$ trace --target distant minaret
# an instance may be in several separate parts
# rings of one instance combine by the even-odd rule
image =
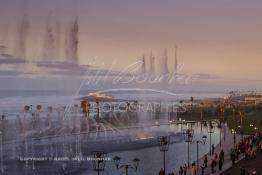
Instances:
[[[163,59],[163,74],[165,75],[169,73],[168,66],[168,62],[167,49],[165,49]]]
[[[142,63],[141,70],[141,74],[144,75],[146,74],[146,64],[145,55],[142,56],[142,61],[141,59]]]
[[[175,46],[175,51],[174,64],[174,74],[177,74],[178,70],[178,65],[177,52],[177,46]]]
[[[152,53],[151,51],[150,56],[150,67],[149,72],[152,78],[153,77],[155,76],[155,58]]]

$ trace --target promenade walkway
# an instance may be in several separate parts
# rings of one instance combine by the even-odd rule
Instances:
[[[244,166],[245,166],[246,170],[246,175],[248,173],[252,174],[255,170],[256,174],[257,175],[262,175],[262,153],[259,153],[258,151],[257,157],[254,159],[250,159],[246,160],[244,159],[240,161],[235,165],[224,172],[220,174],[223,175],[240,175],[241,173],[241,167]]]
[[[230,156],[231,150],[234,146],[234,141],[233,136],[230,130],[228,129],[227,129],[225,137],[226,138],[225,141],[222,133],[222,135],[221,148],[219,143],[218,145],[217,145],[214,152],[217,153],[218,156],[220,152],[223,148],[224,153],[225,153],[224,157],[224,161],[222,169],[222,171],[219,171],[218,168],[218,163],[217,161],[216,172],[214,173],[212,173],[211,168],[211,161],[213,157],[214,156],[210,156],[210,154],[207,154],[208,161],[208,165],[204,172],[205,175],[218,175],[222,173],[225,170],[231,167],[232,163],[231,162]],[[240,135],[236,135],[236,143],[237,143],[241,140],[241,136]],[[199,161],[199,166],[201,166],[204,160],[204,157],[202,157]],[[187,175],[191,175],[191,169],[188,169],[187,174]],[[199,175],[201,175],[201,168],[199,168]],[[240,159],[238,160],[240,160],[244,157],[239,157]],[[179,174],[178,172],[175,174]]]
[[[217,161],[217,165],[215,169],[217,171],[212,175],[220,175],[223,170],[228,169],[232,165],[230,157],[231,150],[234,146],[234,141],[233,136],[229,130],[230,129],[227,129],[225,137],[226,138],[224,142],[224,138],[222,138],[221,148],[219,144],[215,147],[215,151],[213,152],[217,153],[218,156],[220,152],[223,148],[224,154],[225,152],[224,158],[224,162],[222,167],[222,171],[220,171],[218,169],[218,163]],[[212,174],[211,167],[211,162],[212,156],[210,157],[208,153],[208,167],[205,169],[204,174],[206,175],[210,175]],[[238,143],[240,141],[241,137],[240,135],[236,135],[236,143]],[[200,161],[200,165],[201,165],[203,161],[203,157]],[[241,160],[241,155],[240,158]],[[200,172],[199,174],[201,174]]]

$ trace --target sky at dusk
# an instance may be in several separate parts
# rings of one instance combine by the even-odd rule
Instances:
[[[26,10],[29,16],[30,24],[30,31],[28,43],[29,58],[36,61],[40,56],[47,17],[51,10],[54,13],[53,17],[59,21],[62,33],[76,13],[79,17],[79,59],[81,64],[89,64],[90,60],[97,59],[93,64],[102,68],[106,68],[113,64],[114,69],[120,69],[133,63],[141,58],[144,53],[147,58],[151,52],[160,60],[165,48],[167,48],[170,61],[170,69],[172,68],[174,53],[174,47],[178,46],[178,55],[179,63],[184,65],[181,72],[188,73],[200,73],[209,74],[221,77],[250,80],[261,80],[262,68],[261,70],[262,60],[262,1],[258,0],[249,1],[243,0],[219,0],[215,1],[205,0],[161,0],[102,0],[78,0],[78,2],[70,0],[28,0]],[[24,10],[22,0],[0,0],[0,41],[9,46],[10,53],[15,42],[16,29]],[[63,57],[62,48],[59,60]],[[60,42],[63,43],[63,37]]]

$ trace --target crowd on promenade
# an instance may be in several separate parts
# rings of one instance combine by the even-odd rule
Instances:
[[[239,160],[239,155],[243,155],[245,160],[254,159],[256,159],[256,157],[258,153],[262,154],[262,132],[255,132],[255,133],[249,136],[244,137],[240,140],[238,144],[236,144],[234,149],[231,150],[230,157],[232,162],[232,166],[235,166],[236,161]],[[247,169],[243,166],[244,167],[240,167],[241,171],[241,175],[245,175],[249,173]],[[255,171],[254,172],[255,174]]]
[[[242,137],[238,143],[233,146],[231,147],[233,147],[230,151],[230,159],[232,163],[232,166],[235,166],[236,162],[240,159],[240,156],[245,158],[247,160],[252,159],[256,159],[256,155],[260,152],[261,155],[262,153],[262,132],[257,131],[253,134],[248,136]],[[225,160],[225,153],[223,149],[220,150],[219,154],[215,152],[215,149],[213,144],[212,147],[212,155],[208,160],[208,156],[206,154],[200,165],[199,171],[201,175],[205,175],[207,169],[209,164],[211,170],[210,174],[211,173],[213,174],[218,171],[222,171]],[[186,163],[184,166],[180,166],[178,174],[181,175],[196,175],[197,173],[196,163],[194,161],[191,165],[190,170]],[[247,175],[248,170],[243,167],[241,167],[241,175]],[[160,169],[159,175],[165,175],[164,169]],[[175,175],[175,172],[172,172],[167,175]]]
[[[212,172],[214,172],[216,171],[217,163],[220,171],[222,168],[224,160],[224,153],[223,148],[220,152],[218,156],[218,154],[214,152],[214,145],[212,145],[212,155],[210,160],[209,161],[207,155],[205,155],[204,159],[200,166],[200,169],[201,175],[204,175],[205,171],[205,170],[208,166],[208,162],[211,161],[210,165],[211,165]],[[180,166],[178,175],[196,175],[197,173],[197,166],[195,162],[194,161],[191,165],[191,169],[189,169],[190,167],[185,164],[183,165],[185,166]],[[159,173],[159,175],[165,175],[165,173],[163,169],[161,169]],[[175,172],[172,172],[167,175],[175,175]]]

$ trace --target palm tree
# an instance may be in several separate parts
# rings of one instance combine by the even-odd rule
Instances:
[[[201,134],[202,132],[202,128],[203,114],[203,108],[204,104],[202,101],[200,104],[200,118],[201,130]]]
[[[194,97],[192,95],[190,98],[191,105],[193,106],[194,101]]]

